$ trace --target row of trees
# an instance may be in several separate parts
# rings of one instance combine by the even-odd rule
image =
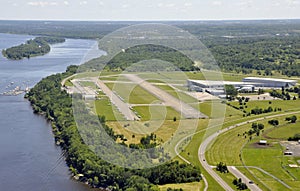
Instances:
[[[68,68],[66,73],[53,75],[45,78],[36,85],[26,96],[30,101],[35,112],[44,114],[47,119],[51,120],[53,124],[53,131],[55,135],[55,139],[66,152],[66,161],[73,175],[80,175],[80,180],[86,182],[95,187],[100,187],[109,189],[114,191],[121,190],[137,190],[154,191],[158,190],[157,184],[178,183],[192,182],[201,180],[200,169],[191,165],[185,164],[181,164],[178,162],[167,162],[160,166],[142,170],[133,170],[117,166],[107,162],[96,155],[87,144],[83,142],[83,136],[89,136],[93,137],[93,133],[97,133],[97,131],[91,130],[88,123],[84,135],[80,134],[73,117],[72,103],[72,99],[65,91],[61,91],[61,80],[66,77],[71,75],[76,72],[77,68],[75,65]],[[120,156],[119,151],[112,147],[110,152],[114,153],[111,160],[118,160],[123,163],[126,160],[135,161],[133,153],[129,158],[115,157]],[[83,113],[83,119],[87,119],[89,112]],[[110,135],[114,136],[114,131],[107,129],[108,131],[112,131]],[[91,141],[99,141],[91,138]],[[105,122],[104,117],[101,122]],[[147,144],[147,137],[145,141]]]

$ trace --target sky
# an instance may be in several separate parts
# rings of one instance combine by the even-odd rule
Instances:
[[[300,0],[1,0],[0,5],[0,20],[75,20],[118,21],[137,21],[174,20],[240,20],[263,19],[300,19]]]

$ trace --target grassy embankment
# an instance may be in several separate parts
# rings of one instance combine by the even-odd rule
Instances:
[[[290,136],[293,136],[293,133],[300,132],[299,127],[297,130],[297,125],[288,123],[284,120],[286,116],[277,118],[281,125],[278,127],[274,127],[268,124],[268,119],[259,122],[265,125],[264,133],[259,136],[254,136],[250,142],[248,135],[243,134],[251,128],[251,124],[243,125],[223,134],[218,137],[210,149],[207,155],[207,160],[214,165],[220,161],[224,162],[228,165],[243,166],[239,155],[240,153],[244,163],[249,166],[256,166],[261,168],[274,175],[282,180],[295,189],[299,189],[298,187],[300,175],[297,169],[294,169],[287,167],[289,163],[295,164],[296,159],[292,157],[284,157],[282,154],[284,149],[279,145],[279,141],[285,139]],[[273,190],[278,190],[287,189],[283,185],[267,175],[260,172],[260,171],[251,168],[250,170],[253,180],[260,184],[260,186],[263,190],[267,190],[267,188],[271,188]],[[299,103],[299,101],[286,101],[276,100],[272,106],[281,107],[284,111],[289,110]],[[267,139],[271,146],[266,148],[259,148],[254,145],[261,139]],[[253,107],[263,107],[268,106],[269,103],[265,101],[255,102],[251,102],[249,110]],[[247,175],[251,178],[251,175],[247,171]],[[295,108],[292,110],[299,110],[299,108]],[[288,174],[293,171],[292,175]],[[273,112],[272,115],[277,114]],[[260,115],[256,116],[260,118]]]

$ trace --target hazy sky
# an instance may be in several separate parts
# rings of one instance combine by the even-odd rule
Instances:
[[[189,20],[232,19],[253,19],[300,18],[300,0],[36,0],[1,0],[0,5],[0,19],[18,19],[51,20]]]

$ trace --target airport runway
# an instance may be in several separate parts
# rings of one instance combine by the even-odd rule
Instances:
[[[182,114],[185,118],[207,118],[207,116],[203,114],[199,111],[191,106],[183,102],[164,91],[159,88],[158,88],[134,74],[124,74],[125,78],[126,77],[133,82],[137,83],[139,85],[146,90],[164,102],[165,105],[170,106],[178,112]]]

